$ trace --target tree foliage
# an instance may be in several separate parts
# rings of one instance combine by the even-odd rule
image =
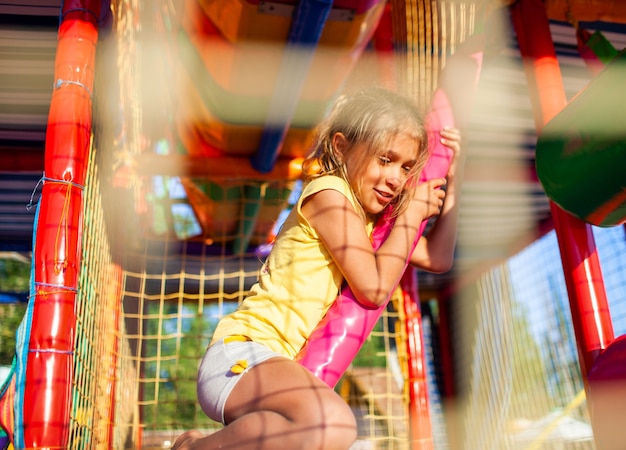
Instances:
[[[26,304],[22,303],[0,303],[0,365],[10,365],[14,356],[16,343],[15,336],[16,331],[23,318],[26,308]],[[25,292],[28,292],[30,272],[30,264],[26,263],[18,258],[0,258],[0,293],[12,294],[15,293],[16,297],[23,296]]]
[[[16,345],[15,333],[24,316],[26,308],[26,304],[0,304],[0,365],[6,366],[11,365],[12,360],[15,353]]]
[[[208,343],[211,326],[203,315],[194,313],[184,306],[179,310],[179,305],[166,305],[163,311],[159,313],[155,304],[151,309],[149,317],[156,317],[147,321],[147,335],[158,339],[145,339],[145,357],[143,390],[147,406],[144,410],[144,417],[148,427],[156,430],[173,427],[187,429],[191,428],[206,427],[209,420],[201,410],[197,402],[196,381],[198,366]]]

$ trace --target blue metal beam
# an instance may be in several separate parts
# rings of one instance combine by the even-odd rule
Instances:
[[[251,165],[262,174],[271,171],[279,155],[282,143],[288,130],[299,99],[300,94],[314,54],[329,14],[332,8],[332,0],[303,0],[298,3],[290,29],[275,89],[270,102],[268,114],[257,153],[251,157]]]

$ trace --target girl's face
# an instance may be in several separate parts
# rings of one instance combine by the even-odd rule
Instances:
[[[414,138],[405,133],[400,133],[390,142],[388,147],[364,164],[363,169],[358,169],[359,165],[355,161],[359,153],[368,151],[362,143],[353,148],[345,161],[349,181],[365,211],[370,214],[377,215],[397,197],[405,187],[411,169],[417,162],[418,147]]]

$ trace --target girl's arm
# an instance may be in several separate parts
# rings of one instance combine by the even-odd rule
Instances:
[[[394,227],[385,241],[375,253],[373,249],[362,218],[357,213],[347,198],[338,191],[327,189],[312,195],[303,202],[302,212],[309,222],[316,230],[326,248],[341,270],[357,301],[368,307],[378,307],[388,299],[390,293],[397,285],[403,273],[420,224],[424,220],[440,211],[445,193],[439,187],[445,183],[445,179],[434,179],[417,187],[419,192],[405,212],[397,217]]]
[[[447,176],[446,194],[444,203],[441,212],[427,234],[421,237],[411,257],[410,264],[420,269],[436,273],[442,273],[450,270],[454,261],[454,254],[458,225],[459,203],[465,158],[465,154],[461,153],[460,136],[459,130],[454,129],[442,129],[441,134],[441,142],[452,149],[454,154]]]

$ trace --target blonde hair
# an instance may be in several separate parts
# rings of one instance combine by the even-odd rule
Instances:
[[[333,136],[337,133],[342,133],[348,143],[348,148],[342,153],[348,155],[358,144],[367,150],[357,157],[357,173],[360,174],[371,160],[386,152],[389,144],[398,134],[404,133],[414,139],[417,150],[417,161],[410,171],[404,191],[393,201],[394,215],[402,212],[406,207],[410,199],[418,177],[428,158],[428,138],[422,115],[416,104],[409,99],[386,89],[376,87],[361,90],[351,95],[344,95],[339,97],[328,115],[319,125],[316,130],[316,141],[312,151],[305,161],[303,167],[308,179],[330,174],[339,176],[349,183],[343,162],[346,158],[340,158],[337,151],[333,147]],[[313,167],[319,168],[313,174],[308,170]]]

